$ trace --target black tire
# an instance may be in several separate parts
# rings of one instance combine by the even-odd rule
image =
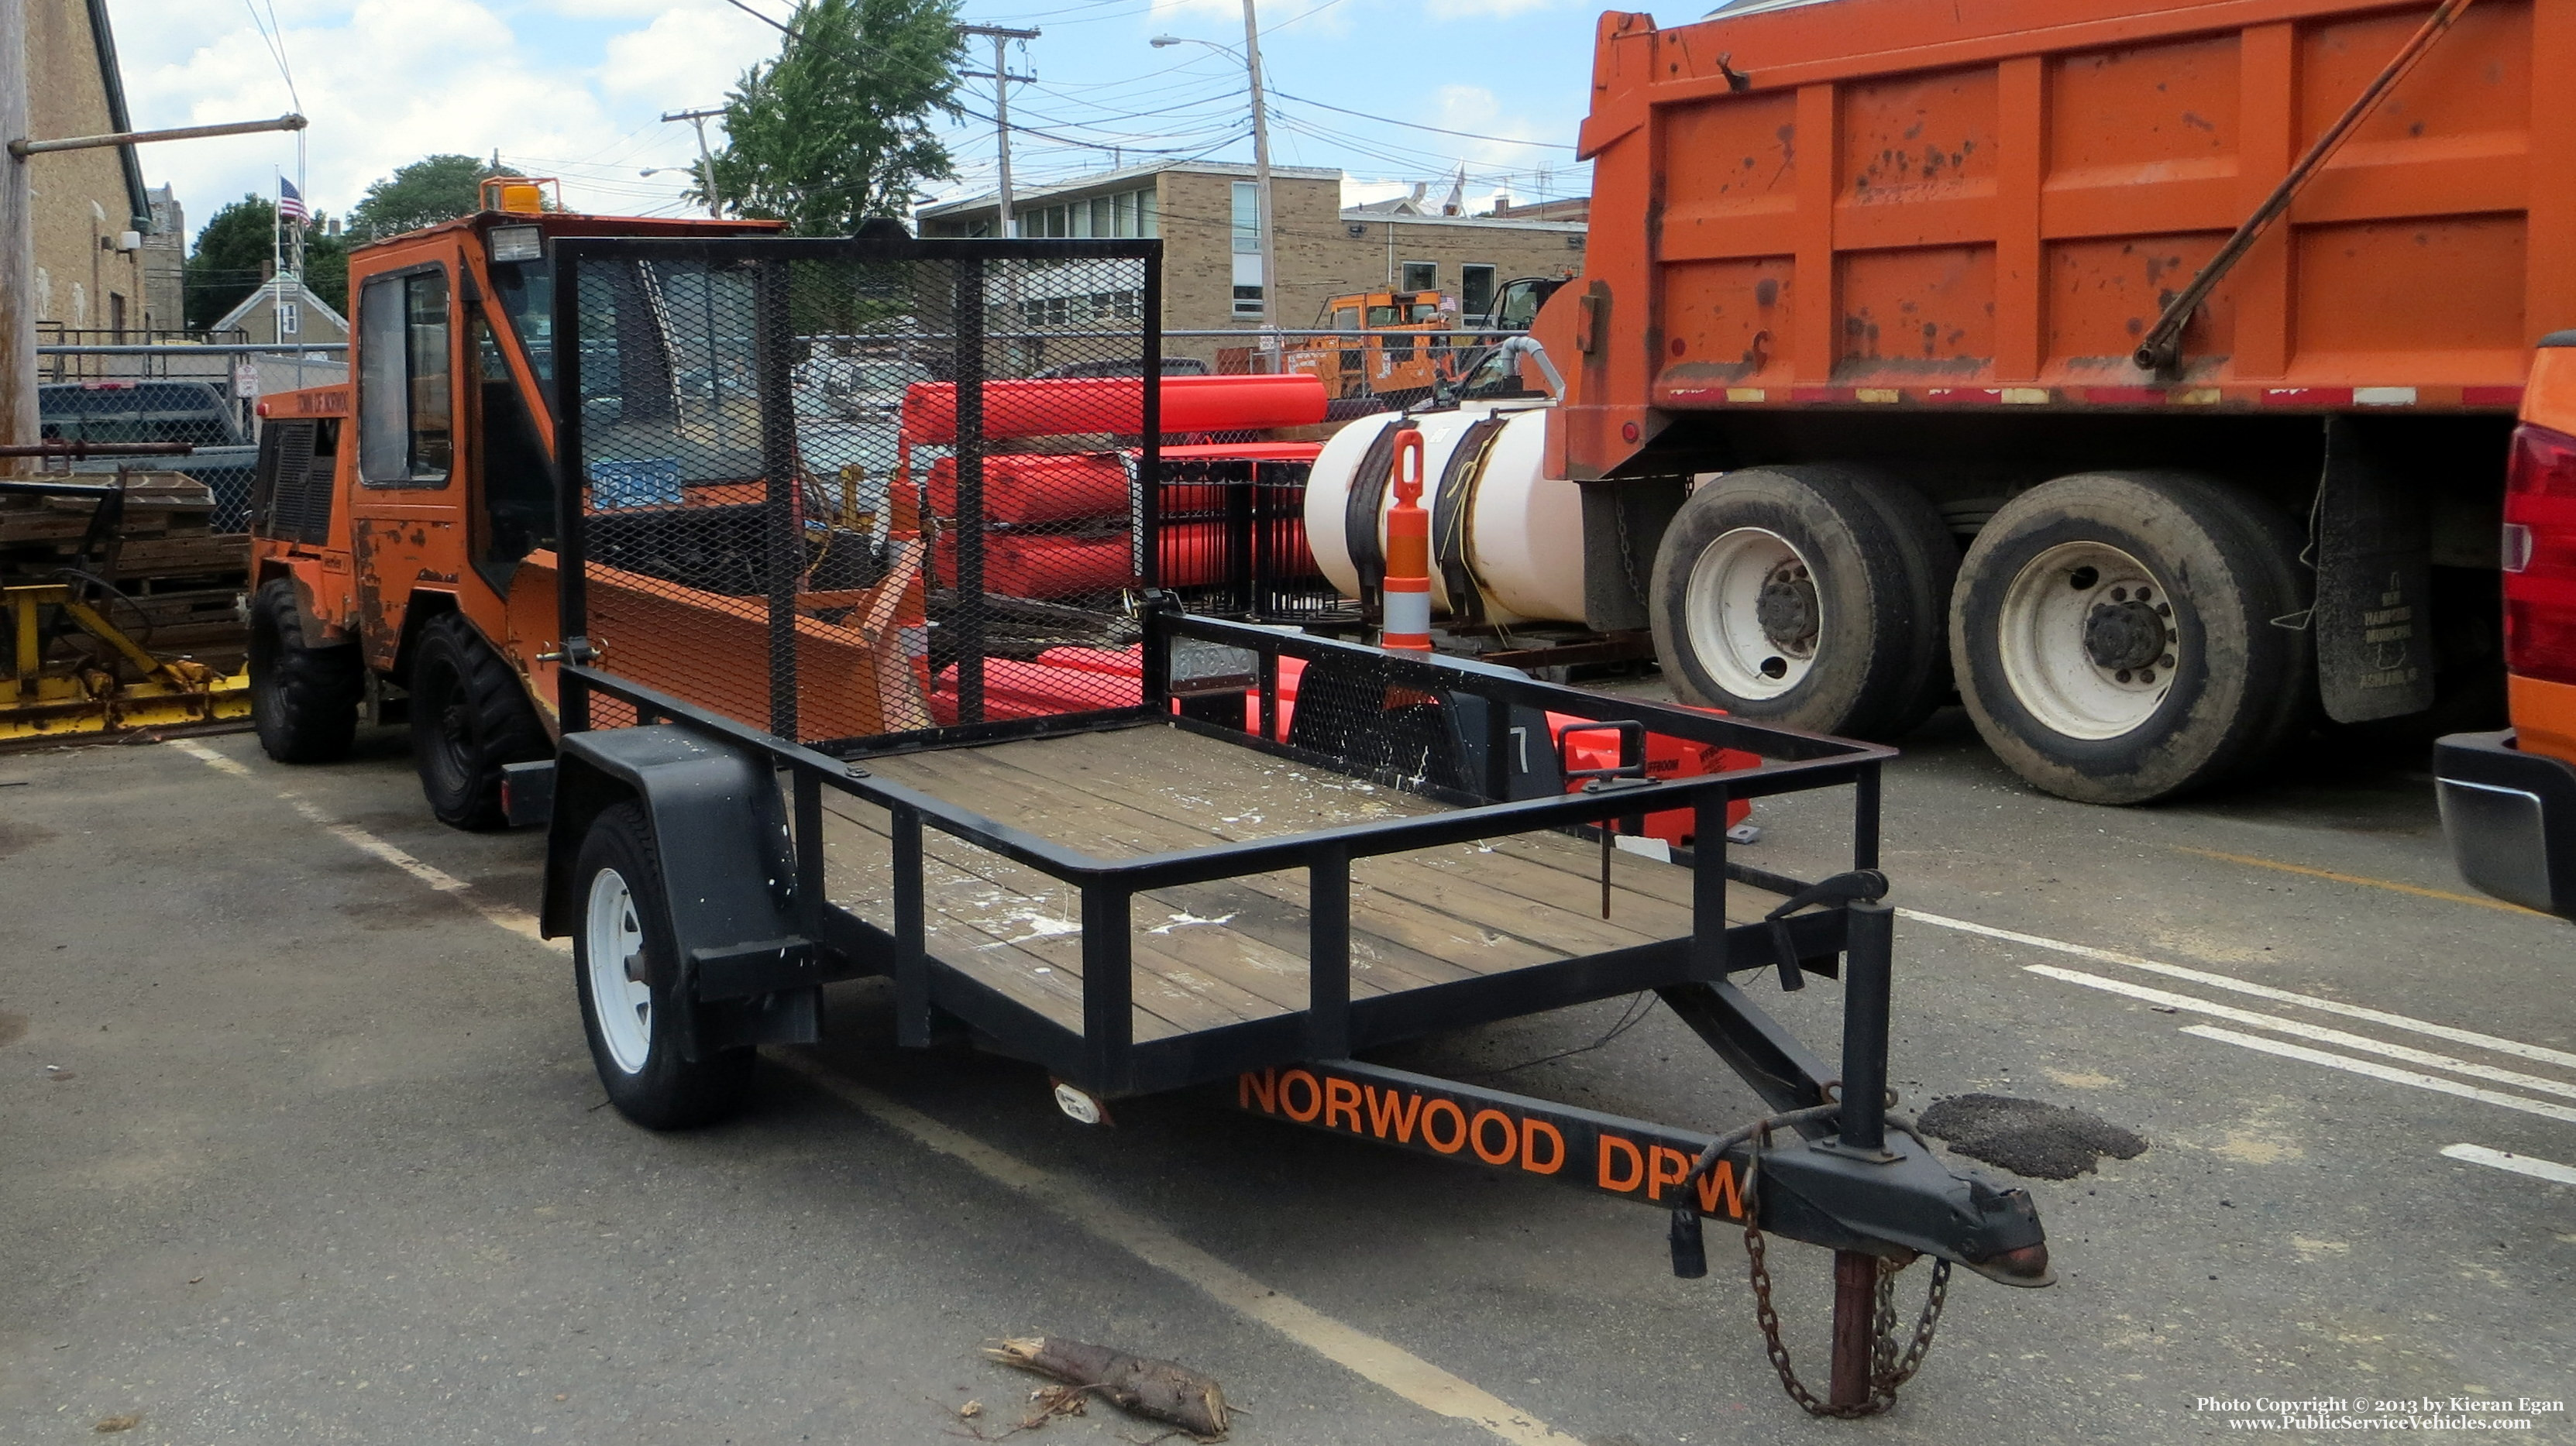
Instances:
[[[355,644],[306,647],[302,619],[293,582],[280,577],[260,586],[253,599],[248,642],[252,718],[263,751],[275,761],[290,764],[328,763],[344,759],[352,749],[365,680],[364,660]]]
[[[743,1046],[692,1062],[683,1057],[679,1037],[682,1007],[675,1002],[677,959],[655,845],[643,810],[631,801],[612,805],[594,818],[575,856],[573,911],[574,975],[585,1031],[599,1079],[620,1113],[636,1124],[660,1131],[710,1124],[735,1112],[743,1101],[754,1067],[754,1050]],[[641,1002],[614,994],[604,1001],[592,964],[594,950],[617,933],[593,918],[594,908],[619,913],[639,946],[623,969],[604,959],[610,976],[623,976],[645,987]],[[601,1009],[630,1010],[637,1001],[646,1005],[637,1029],[613,1041],[603,1023]],[[602,874],[613,874],[624,893],[601,897]]]
[[[1696,489],[1676,514],[1658,547],[1647,601],[1657,654],[1677,695],[1745,718],[1858,737],[1891,737],[1919,723],[1950,692],[1944,637],[1947,595],[1957,564],[1957,548],[1930,504],[1903,484],[1862,469],[1836,465],[1796,465],[1738,470]],[[1761,534],[1795,551],[1763,591],[1782,606],[1764,617],[1756,635],[1778,650],[1757,664],[1751,657],[1763,647],[1728,646],[1714,604],[1694,597],[1694,575],[1718,576],[1731,570],[1714,551],[1723,539]],[[1763,676],[1795,680],[1784,688],[1756,691]],[[1754,614],[1739,607],[1728,613],[1739,625]]]
[[[1891,740],[1911,732],[1956,694],[1948,637],[1949,604],[1962,556],[1958,541],[1933,503],[1916,489],[1892,478],[1855,470],[1848,476],[1865,501],[1878,509],[1905,563],[1895,596],[1904,607],[1905,639],[1913,663],[1906,682],[1898,691],[1895,712],[1877,736]]]
[[[456,828],[479,831],[499,828],[506,822],[501,796],[503,765],[550,757],[551,743],[519,678],[458,613],[446,613],[425,624],[416,642],[409,673],[409,706],[415,761],[425,795],[439,820]]]
[[[2130,804],[2178,795],[2260,769],[2307,715],[2314,667],[2306,633],[2275,624],[2302,606],[2293,532],[2261,502],[2196,474],[2104,471],[2059,478],[2014,497],[1988,522],[1963,561],[1950,616],[1955,670],[1971,718],[1991,748],[2015,773],[2048,792],[2085,803]],[[2144,568],[2153,597],[2129,595],[2106,548]]]

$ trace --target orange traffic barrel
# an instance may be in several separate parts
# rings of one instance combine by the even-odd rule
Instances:
[[[1423,488],[1424,444],[1420,431],[1406,424],[1396,437],[1394,500],[1386,515],[1386,569],[1382,587],[1382,646],[1391,649],[1430,652],[1429,514],[1419,505]]]

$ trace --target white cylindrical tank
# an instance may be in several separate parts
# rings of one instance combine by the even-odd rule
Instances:
[[[1433,514],[1433,604],[1444,616],[1460,611],[1440,559],[1461,555],[1482,593],[1485,618],[1496,623],[1583,620],[1583,535],[1579,489],[1571,482],[1542,477],[1544,408],[1505,409],[1474,405],[1412,417],[1424,440],[1425,491],[1420,504]],[[1359,595],[1349,500],[1361,466],[1395,414],[1358,418],[1332,436],[1311,469],[1304,501],[1308,542],[1324,576],[1346,597]],[[1361,544],[1384,556],[1386,509],[1393,503],[1392,489],[1373,475],[1367,482],[1380,493],[1370,521],[1374,536]],[[1485,444],[1483,460],[1452,470],[1452,457],[1489,417],[1502,423]],[[1467,488],[1462,507],[1443,508],[1443,488]]]

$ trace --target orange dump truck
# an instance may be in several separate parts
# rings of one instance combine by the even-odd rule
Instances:
[[[2364,6],[2344,0],[1748,0],[1676,29],[1617,12],[1600,17],[1582,154],[1596,166],[1586,274],[1551,299],[1535,330],[1566,382],[1548,421],[1544,472],[1582,489],[1585,621],[1600,632],[1648,631],[1677,692],[1747,717],[1881,738],[1910,727],[1956,690],[1990,745],[2028,780],[2073,799],[2130,803],[2250,774],[2313,724],[2407,717],[2496,689],[2499,519],[2508,443],[2535,337],[2576,324],[2576,6],[2556,0]]]

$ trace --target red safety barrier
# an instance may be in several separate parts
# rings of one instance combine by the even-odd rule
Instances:
[[[1142,378],[1132,377],[995,380],[983,386],[983,434],[987,439],[1103,433],[1133,435],[1142,432]],[[1319,423],[1326,419],[1326,396],[1321,380],[1310,374],[1294,374],[1162,377],[1160,427],[1165,434],[1252,430]],[[915,383],[908,388],[902,414],[902,439],[913,446],[949,444],[956,438],[956,395],[952,383]]]
[[[1042,533],[988,532],[984,539],[984,584],[987,592],[1031,599],[1069,598],[1135,586],[1130,533],[1123,528],[1114,532],[1079,537]],[[1160,585],[1176,587],[1210,586],[1226,580],[1227,523],[1218,519],[1165,524],[1160,530]],[[935,566],[942,586],[955,586],[957,537],[951,531],[940,536]]]
[[[1130,507],[1128,471],[1117,453],[1077,453],[1073,454],[998,454],[984,458],[983,509],[987,522],[1015,524],[1070,520],[1107,515],[1126,516]],[[958,516],[954,458],[940,456],[931,468],[929,490],[933,511],[944,518]]]

